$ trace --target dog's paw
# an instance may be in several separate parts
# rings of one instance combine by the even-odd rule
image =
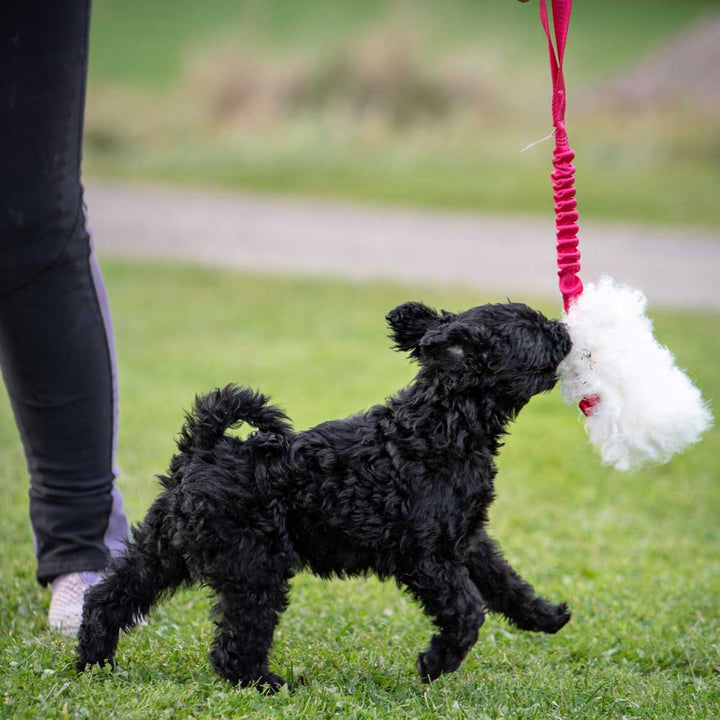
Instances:
[[[571,613],[566,602],[564,602],[554,606],[552,616],[553,614],[553,619],[548,623],[546,628],[542,628],[544,632],[552,634],[556,633],[566,625],[571,618]]]
[[[115,662],[113,657],[104,657],[100,655],[95,656],[83,653],[78,655],[75,664],[75,669],[77,673],[82,673],[88,668],[96,665],[103,668],[106,664],[110,666],[111,670],[115,668]]]
[[[552,634],[556,633],[570,621],[571,614],[566,603],[555,605],[541,598],[536,598],[533,604],[531,611],[524,613],[521,617],[511,618],[518,628],[522,630]]]
[[[266,695],[272,695],[278,692],[284,686],[289,686],[285,679],[278,675],[268,671],[258,675],[252,674],[238,677],[226,672],[220,672],[218,673],[232,684],[245,688],[254,687],[260,693]]]
[[[416,663],[416,668],[422,682],[427,684],[437,679],[443,671],[436,655],[426,651],[419,654]]]
[[[261,694],[268,695],[272,695],[279,691],[282,687],[287,685],[287,682],[280,676],[270,672],[266,672],[261,677],[255,679],[250,682],[239,681],[241,686],[253,685]]]

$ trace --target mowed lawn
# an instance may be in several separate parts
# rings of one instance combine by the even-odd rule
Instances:
[[[201,589],[183,591],[153,614],[148,625],[121,639],[116,671],[96,670],[77,677],[72,669],[73,643],[45,630],[49,594],[35,584],[24,462],[7,400],[0,401],[0,488],[4,505],[0,549],[0,716],[11,718],[435,718],[711,718],[720,715],[720,466],[718,429],[669,465],[626,476],[603,468],[586,441],[576,410],[564,406],[557,391],[533,400],[513,428],[501,458],[491,527],[517,569],[549,598],[568,601],[574,613],[571,623],[556,637],[519,633],[499,617],[490,617],[461,671],[426,687],[419,683],[413,666],[417,652],[425,647],[433,628],[416,605],[392,583],[363,580],[324,582],[303,574],[294,580],[291,604],[277,632],[272,668],[290,679],[303,676],[308,684],[270,698],[229,686],[212,674],[206,657],[212,634],[209,593]],[[410,298],[454,310],[496,299],[463,290],[264,277],[175,266],[105,263],[116,326],[121,378],[120,482],[132,520],[139,520],[158,489],[153,475],[164,470],[173,448],[173,438],[195,393],[232,381],[261,388],[285,407],[299,428],[366,408],[410,381],[414,370],[403,356],[390,350],[383,319],[388,309]],[[653,314],[659,338],[670,346],[712,403],[720,399],[720,318],[717,314],[657,312]]]

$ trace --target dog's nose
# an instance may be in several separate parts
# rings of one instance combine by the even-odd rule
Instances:
[[[566,324],[557,321],[554,326],[555,333],[559,346],[563,358],[569,353],[572,347],[572,343]]]

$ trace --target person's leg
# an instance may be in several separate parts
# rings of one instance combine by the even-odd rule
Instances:
[[[80,166],[90,8],[88,0],[20,2],[12,1],[0,4],[0,196],[0,364],[26,454],[31,479],[30,508],[38,561],[37,578],[43,584],[62,574],[99,570],[105,566],[108,552],[121,552],[128,530],[120,495],[115,486],[114,450],[117,406],[113,341],[105,291],[85,224]]]

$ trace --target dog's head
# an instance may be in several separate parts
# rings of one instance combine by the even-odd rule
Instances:
[[[534,394],[551,389],[557,381],[557,367],[571,349],[571,342],[565,326],[558,321],[551,320],[524,304],[512,303],[479,306],[458,314],[443,311],[439,313],[421,303],[409,302],[397,307],[386,316],[396,348],[407,352],[421,363],[424,375],[439,376],[444,384],[462,390],[481,389],[502,399],[515,409],[522,407]]]

